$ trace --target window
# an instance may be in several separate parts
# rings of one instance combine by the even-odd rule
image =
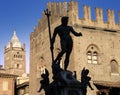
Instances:
[[[40,70],[41,74],[45,74],[45,68],[47,67],[43,66],[40,68]]]
[[[19,68],[19,64],[17,64],[17,70]]]
[[[8,81],[3,81],[3,91],[8,91]]]
[[[110,64],[111,66],[111,73],[115,73],[113,74],[118,73],[119,73],[118,68],[119,67],[118,64],[116,60],[112,60]]]
[[[91,51],[88,51],[87,55],[88,59],[87,57],[88,60],[88,63],[92,63],[92,55]]]
[[[13,55],[13,58],[18,60],[22,60],[23,57],[21,53],[19,52],[15,52],[17,53]]]
[[[96,47],[98,46],[96,46],[92,44],[93,45],[90,45],[87,49],[87,62],[90,64],[98,64],[98,55],[99,49]]]
[[[15,68],[18,69],[19,69],[20,65],[19,67],[19,64],[15,64]]]
[[[93,52],[93,57],[92,55],[93,59],[93,64],[97,64],[98,62],[98,53],[97,52]]]

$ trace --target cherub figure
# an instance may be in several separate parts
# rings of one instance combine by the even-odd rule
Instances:
[[[87,91],[87,86],[89,86],[91,90],[94,90],[91,85],[90,83],[91,77],[88,76],[89,72],[89,70],[84,68],[83,69],[81,73],[81,88],[83,95],[86,95]]]
[[[48,89],[49,83],[49,73],[47,69],[45,69],[45,75],[44,73],[40,76],[44,79],[40,81],[41,86],[38,91],[39,93],[43,88],[45,92],[45,95],[48,95],[49,94],[48,90],[49,92],[49,87]]]

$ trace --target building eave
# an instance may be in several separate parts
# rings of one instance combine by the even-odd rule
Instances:
[[[120,82],[115,82],[103,81],[93,81],[93,84],[97,86],[110,87],[108,88],[112,87],[116,88],[120,88]]]
[[[29,81],[28,81],[26,82],[25,82],[21,84],[17,85],[17,89],[22,88],[28,86],[29,86]]]
[[[17,75],[10,74],[4,73],[0,73],[0,77],[5,78],[17,78],[19,76]]]

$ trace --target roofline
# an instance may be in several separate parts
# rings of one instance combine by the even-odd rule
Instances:
[[[17,85],[17,89],[27,86],[29,86],[29,81],[27,81],[21,84],[19,84]]]
[[[0,77],[9,78],[15,78],[19,76],[17,75],[4,73],[0,73]]]

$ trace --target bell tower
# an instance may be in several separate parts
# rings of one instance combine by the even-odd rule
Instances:
[[[14,33],[12,37],[10,42],[4,47],[4,65],[6,72],[17,75],[21,76],[23,73],[26,73],[26,57],[25,44],[22,44],[19,40],[16,34],[16,32],[14,29]]]

